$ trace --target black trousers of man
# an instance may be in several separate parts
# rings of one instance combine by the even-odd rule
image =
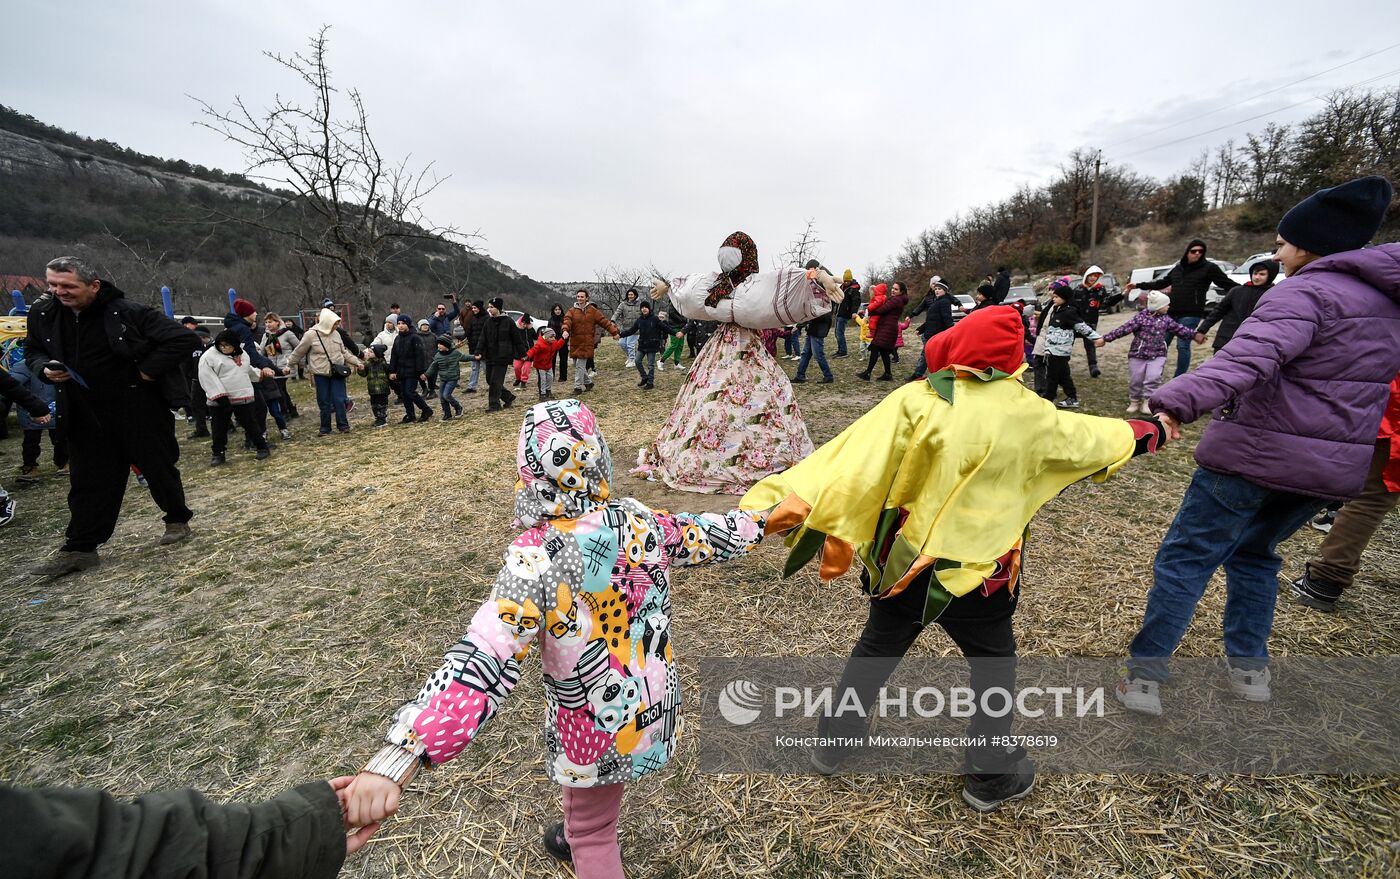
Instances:
[[[189,402],[186,408],[187,412],[194,420],[195,436],[201,436],[208,435],[207,421],[209,413],[207,398],[200,382],[196,379],[189,382]]]
[[[141,471],[153,500],[163,512],[166,524],[183,523],[192,520],[178,468],[179,450],[171,411],[154,383],[144,382],[109,390],[96,399],[81,388],[66,389],[63,411],[70,456],[69,522],[63,551],[93,552],[113,535],[133,465]]]
[[[922,618],[932,571],[931,567],[914,579],[905,591],[889,599],[870,598],[869,615],[836,691],[838,700],[848,688],[857,694],[866,716],[824,718],[820,734],[835,736],[863,736],[881,689],[924,628]],[[979,660],[971,664],[970,686],[980,706],[983,691],[1000,687],[1014,694],[1016,675],[1016,643],[1011,621],[1019,596],[1019,581],[984,597],[979,589],[951,601],[937,622],[966,657]],[[965,754],[969,770],[987,774],[1002,771],[1020,755],[989,744],[985,747],[969,747]],[[990,743],[992,737],[1010,735],[1012,712],[994,718],[977,711],[970,720],[969,737],[985,736]],[[821,754],[824,762],[837,762],[843,755],[839,749]],[[868,584],[868,576],[862,572],[862,582]]]
[[[488,384],[488,410],[496,410],[515,401],[516,395],[505,388],[505,378],[511,367],[510,362],[491,362],[486,365],[486,376]]]
[[[226,450],[231,421],[235,421],[244,433],[246,442],[252,444],[253,448],[260,450],[268,448],[267,442],[260,430],[255,417],[254,405],[250,402],[231,406],[225,401],[210,406],[212,433],[212,455],[223,455]]]
[[[415,407],[427,416],[433,412],[419,390],[419,380],[417,376],[401,374],[396,384],[400,399],[404,407],[406,418],[417,418]]]

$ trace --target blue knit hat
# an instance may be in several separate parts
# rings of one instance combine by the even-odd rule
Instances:
[[[1321,189],[1296,205],[1284,215],[1277,228],[1279,236],[1296,247],[1323,256],[1361,248],[1371,240],[1380,228],[1393,195],[1392,183],[1382,177],[1373,175],[1349,181],[1333,187]]]

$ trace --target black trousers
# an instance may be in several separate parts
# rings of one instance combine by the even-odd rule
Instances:
[[[887,376],[891,375],[891,351],[876,347],[872,345],[869,350],[869,359],[867,367],[865,371],[867,375],[872,373],[878,357],[882,361],[884,369],[883,375]]]
[[[22,466],[27,468],[37,466],[41,456],[41,444],[44,434],[48,434],[53,451],[53,462],[56,467],[62,468],[67,464],[69,457],[65,430],[61,427],[56,426],[51,429],[27,429],[23,431],[22,448]]]
[[[1077,398],[1077,391],[1071,373],[1070,364],[1071,356],[1045,355],[1046,366],[1045,377],[1045,387],[1042,396],[1049,400],[1055,400],[1059,389],[1063,388],[1067,398]]]
[[[212,441],[212,454],[221,455],[225,453],[231,421],[235,420],[244,433],[245,439],[258,449],[267,449],[267,443],[256,420],[255,408],[252,403],[232,405],[221,402],[210,406]]]
[[[401,375],[396,384],[407,417],[416,417],[415,406],[423,412],[431,414],[432,410],[427,403],[419,389],[419,379],[415,376]]]
[[[369,394],[371,410],[376,423],[387,421],[388,409],[388,400],[389,396],[386,392],[385,394]]]
[[[851,653],[853,662],[848,663],[837,690],[838,699],[848,688],[858,695],[866,717],[851,717],[849,713],[822,723],[822,735],[861,736],[866,731],[871,708],[878,700],[879,692],[925,627],[921,624],[932,568],[919,575],[902,594],[886,599],[870,598],[868,620]],[[1014,693],[1016,674],[1016,643],[1011,621],[1019,597],[1019,582],[984,597],[980,589],[952,601],[936,622],[954,642],[964,656],[981,660],[971,665],[970,687],[975,691],[978,705],[985,690],[999,687]],[[990,746],[969,748],[965,754],[969,769],[992,774],[1003,770],[1020,755]],[[1006,736],[1012,728],[1012,711],[999,718],[977,713],[969,720],[969,736]],[[863,572],[862,582],[869,582]]]
[[[500,408],[503,403],[509,403],[514,401],[516,396],[505,388],[505,377],[512,365],[508,362],[492,362],[485,365],[488,388],[488,407],[493,410]]]
[[[568,379],[568,374],[569,355],[567,344],[557,352],[557,371],[558,379],[562,382]]]
[[[289,417],[298,417],[299,415],[288,387],[288,378],[277,378],[275,381],[280,393],[282,410],[284,414]]]
[[[154,384],[144,382],[104,394],[75,388],[60,388],[60,419],[67,431],[70,459],[69,522],[63,549],[69,551],[92,551],[111,537],[118,519],[132,465],[138,468],[146,479],[149,492],[164,514],[165,523],[185,523],[194,517],[187,505],[178,467],[179,449],[169,408]],[[89,394],[103,395],[95,404]]]
[[[195,421],[195,431],[202,432],[206,430],[206,420],[209,414],[207,400],[201,384],[196,379],[189,382],[189,403],[187,407],[187,412]]]

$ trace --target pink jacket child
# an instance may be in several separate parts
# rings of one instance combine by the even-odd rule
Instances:
[[[414,698],[396,711],[381,749],[351,785],[347,814],[356,825],[378,821],[396,809],[399,787],[420,766],[437,767],[461,753],[512,692],[531,646],[539,646],[547,714],[544,733],[546,773],[564,788],[564,823],[546,831],[545,846],[560,859],[573,859],[578,876],[623,876],[616,829],[624,784],[660,769],[672,755],[681,729],[681,703],[669,587],[671,569],[742,557],[764,537],[765,515],[735,511],[724,515],[655,511],[636,499],[611,497],[611,455],[590,409],[573,399],[538,403],[526,413],[518,444],[515,514],[524,531],[507,548],[491,594],[475,613],[467,632]]]

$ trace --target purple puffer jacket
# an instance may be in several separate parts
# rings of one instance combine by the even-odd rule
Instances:
[[[1196,370],[1168,382],[1151,399],[1150,406],[1188,423],[1215,409],[1213,418],[1195,452],[1196,462],[1208,470],[1236,475],[1273,489],[1337,500],[1353,497],[1362,490],[1391,381],[1400,369],[1400,243],[1320,257],[1266,293],[1226,346]]]

